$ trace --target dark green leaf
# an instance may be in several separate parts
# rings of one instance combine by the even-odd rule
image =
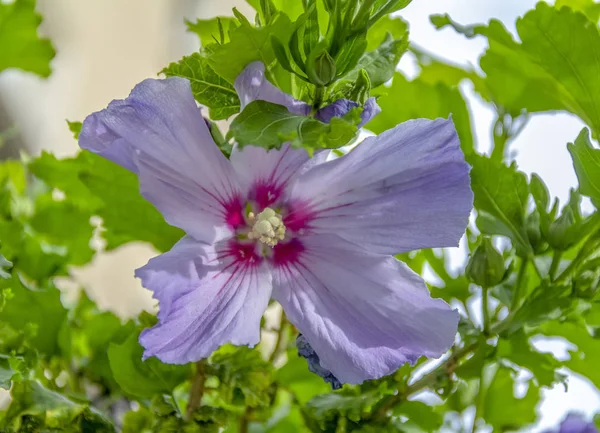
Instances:
[[[232,85],[224,79],[217,75],[209,65],[208,60],[199,53],[195,53],[189,56],[183,57],[180,61],[172,63],[160,72],[168,77],[176,76],[188,79],[191,83],[192,91],[196,100],[201,104],[209,108],[209,115],[212,120],[218,120],[225,119],[240,111],[240,102],[236,92]]]
[[[431,406],[419,401],[405,401],[393,410],[394,415],[402,415],[407,417],[407,418],[415,423],[426,432],[431,432],[438,431],[441,427],[443,423],[443,416],[436,411],[435,407]]]
[[[47,77],[51,74],[50,62],[56,54],[49,39],[40,38],[36,32],[42,19],[35,11],[35,0],[16,0],[12,3],[0,2],[0,72],[8,68],[16,68],[35,73],[43,77]]]
[[[114,378],[121,387],[127,394],[143,398],[150,398],[157,394],[170,394],[174,388],[190,376],[191,370],[189,365],[170,365],[164,364],[154,357],[142,361],[143,349],[138,342],[139,330],[134,330],[125,341],[118,343],[112,342],[108,349],[108,357]]]
[[[583,12],[588,18],[588,19],[594,23],[598,23],[600,16],[600,3],[598,3],[594,0],[556,0],[555,5],[556,8],[568,7],[575,11]]]
[[[275,148],[280,148],[283,143],[290,142],[295,146],[314,150],[322,148],[336,148],[347,144],[355,135],[357,130],[354,125],[340,118],[333,118],[329,125],[310,117],[297,115],[289,112],[286,107],[264,101],[258,100],[250,103],[233,121],[230,128],[230,133],[236,140],[240,146],[249,145],[261,146],[268,149]]]

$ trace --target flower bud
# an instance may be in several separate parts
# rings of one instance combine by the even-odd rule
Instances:
[[[576,224],[573,212],[569,206],[564,208],[560,217],[550,224],[548,238],[548,242],[554,249],[562,251],[571,247],[576,241],[576,239],[574,235],[577,229],[578,224]]]
[[[544,244],[541,233],[540,228],[540,216],[538,211],[534,211],[527,217],[526,226],[527,234],[529,242],[534,252],[538,253],[542,252]]]
[[[573,288],[575,293],[577,297],[590,300],[596,297],[600,289],[600,271],[596,269],[594,270],[586,270],[580,273],[574,280]]]
[[[492,287],[500,283],[503,279],[506,271],[503,257],[494,247],[489,238],[483,238],[481,242],[477,247],[472,255],[466,268],[466,276],[472,282],[484,288]]]
[[[370,92],[371,86],[370,78],[365,70],[361,69],[349,95],[351,100],[355,101],[362,105],[368,100]]]
[[[333,81],[335,77],[336,71],[335,61],[333,59],[326,50],[316,56],[313,62],[310,62],[310,55],[309,57],[309,61],[307,65],[307,74],[312,83],[319,86],[323,86],[327,85]]]

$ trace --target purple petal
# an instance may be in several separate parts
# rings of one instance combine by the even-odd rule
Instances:
[[[430,120],[420,119],[406,122],[375,137],[369,137],[347,155],[316,166],[304,173],[291,187],[289,202],[302,204],[312,216],[305,227],[316,233],[335,233],[344,238],[374,252],[392,254],[423,248],[456,246],[466,227],[473,202],[473,195],[470,188],[469,167],[465,161],[454,126],[450,120]]]
[[[346,99],[340,99],[320,109],[315,113],[315,118],[325,123],[329,123],[333,117],[343,117],[353,109],[360,106],[357,102]],[[360,116],[362,120],[357,127],[361,127],[368,122],[381,111],[374,97],[367,99],[364,105],[363,110]]]
[[[353,109],[359,106],[357,102],[346,99],[338,99],[338,100],[318,110],[315,115],[315,118],[320,121],[325,123],[329,123],[333,117],[342,117],[344,116]]]
[[[261,100],[284,106],[292,113],[300,115],[308,115],[312,108],[304,102],[296,100],[290,95],[283,92],[268,81],[265,76],[265,67],[263,63],[259,61],[255,61],[247,66],[235,80],[234,87],[240,100],[241,106],[241,110],[252,101]]]
[[[234,147],[231,156],[231,162],[243,185],[247,186],[247,197],[257,203],[259,207],[263,208],[280,201],[286,186],[290,179],[310,160],[306,151],[302,149],[294,149],[285,144],[281,149],[272,149],[268,151],[262,147],[246,146],[241,149]],[[322,158],[317,158],[318,162]]]
[[[188,80],[178,78],[170,78],[163,80],[148,79],[137,85],[126,100],[112,102],[107,109],[90,115],[84,122],[80,139],[80,146],[101,155],[139,174],[142,194],[158,208],[170,224],[180,227],[201,241],[211,242],[221,238],[230,231],[226,221],[228,215],[239,200],[240,188],[231,164],[221,153],[215,144],[194,100]]]
[[[407,362],[413,363],[421,356],[438,357],[453,344],[459,317],[443,300],[431,298],[423,280],[404,264],[391,257],[372,254],[334,235],[306,236],[301,239],[304,249],[295,261],[289,261],[275,269],[273,278],[274,298],[280,302],[290,321],[297,327],[320,358],[320,366],[329,371],[343,383],[358,383],[390,374]]]
[[[374,117],[381,112],[381,109],[377,103],[376,98],[372,97],[365,102],[361,116],[362,122],[357,126],[361,127],[368,123]]]
[[[598,430],[592,422],[587,422],[582,416],[574,414],[569,414],[566,418],[561,424],[560,428],[559,433],[598,433]]]
[[[260,341],[260,322],[269,300],[271,292],[271,275],[263,264],[236,261],[235,257],[224,253],[222,249],[206,245],[187,237],[176,244],[171,251],[150,260],[148,264],[136,271],[136,276],[141,278],[143,286],[153,291],[155,297],[159,302],[159,324],[142,332],[140,342],[145,349],[144,358],[155,356],[164,362],[178,364],[196,361],[209,355],[220,346],[227,343],[252,346]]]

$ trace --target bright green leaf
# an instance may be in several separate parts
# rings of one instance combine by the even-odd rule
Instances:
[[[196,100],[201,104],[209,108],[209,115],[212,120],[218,120],[225,119],[240,111],[240,102],[236,92],[232,85],[215,73],[209,65],[208,60],[199,53],[193,53],[192,55],[184,57],[180,61],[172,63],[160,72],[164,74],[168,77],[175,76],[185,78],[190,81],[193,93]]]
[[[572,158],[575,169],[579,182],[579,192],[591,198],[596,207],[600,207],[600,149],[595,148],[590,141],[589,136],[589,132],[585,127],[576,139],[574,143],[569,143],[567,146]]]
[[[395,39],[388,33],[385,39],[379,47],[372,51],[366,53],[361,57],[356,66],[349,74],[344,77],[344,80],[355,81],[361,68],[365,70],[369,76],[372,88],[382,85],[393,77],[397,66],[403,54],[408,48],[408,32],[400,39]]]
[[[529,381],[527,392],[525,396],[521,398],[514,397],[514,380],[509,369],[500,367],[496,373],[486,393],[483,415],[485,421],[493,426],[495,431],[500,431],[515,430],[522,426],[535,422],[537,416],[535,410],[539,400],[539,388]]]
[[[49,39],[40,38],[36,32],[42,19],[35,11],[35,0],[16,0],[12,3],[0,2],[0,72],[8,68],[16,68],[37,74],[43,77],[47,77],[51,74],[50,62],[56,54]]]
[[[489,214],[502,226],[511,233],[511,238],[515,244],[526,251],[530,250],[524,218],[529,193],[527,180],[525,175],[513,166],[509,167],[503,164],[479,155],[472,155],[470,161],[472,165],[471,176],[471,185],[475,196],[474,203],[477,210]]]
[[[382,94],[377,101],[382,111],[367,124],[366,128],[376,133],[380,133],[386,130],[390,129],[407,120],[418,118],[424,118],[435,119],[440,117],[447,118],[451,115],[458,133],[463,151],[467,154],[473,152],[473,139],[470,116],[463,97],[457,88],[450,88],[442,83],[430,84],[422,82],[418,78],[410,82],[400,73],[396,73],[390,88],[380,87],[377,93]]]
[[[208,58],[209,63],[212,68],[219,76],[232,83],[247,65],[254,61],[259,60],[268,66],[276,58],[271,43],[271,36],[275,36],[286,45],[294,26],[285,14],[279,14],[273,23],[261,28],[255,28],[247,22],[242,22],[240,26],[229,32],[230,42],[222,45],[211,46],[211,53]]]
[[[555,5],[556,8],[568,7],[575,11],[583,12],[588,18],[588,19],[594,23],[598,23],[600,19],[600,3],[598,3],[594,0],[556,0]]]
[[[495,100],[514,114],[519,114],[523,108],[530,112],[562,110],[575,114],[591,127],[595,137],[600,133],[600,82],[597,78],[600,59],[600,36],[598,27],[583,15],[568,8],[557,9],[544,2],[539,2],[535,8],[516,21],[517,30],[522,42],[517,43],[499,20],[491,20],[488,26],[460,26],[445,16],[431,17],[438,29],[448,24],[467,36],[482,35],[488,38],[489,48],[479,62],[486,75],[486,85]]]
[[[115,433],[115,428],[105,417],[85,404],[80,404],[69,400],[60,394],[43,387],[38,381],[23,381],[14,384],[11,393],[12,401],[5,414],[4,423],[7,427],[21,424],[20,418],[26,416],[35,417],[41,421],[39,427],[47,427],[47,429],[35,430],[40,432],[63,431],[64,427],[69,426],[69,432]]]
[[[219,20],[223,29],[224,43],[229,42],[229,29],[231,24],[235,22],[234,18],[228,17],[215,17],[210,19],[197,19],[195,23],[187,20],[185,21],[188,31],[197,34],[203,47],[215,43],[221,43],[221,33],[219,27]]]

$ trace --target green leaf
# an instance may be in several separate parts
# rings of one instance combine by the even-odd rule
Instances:
[[[160,72],[168,77],[175,76],[185,78],[190,81],[193,93],[196,100],[201,104],[209,108],[209,115],[212,120],[218,120],[225,119],[240,111],[240,102],[236,92],[232,85],[224,79],[217,75],[209,65],[208,60],[199,53],[193,53],[192,55],[184,57],[179,62],[174,62]]]
[[[67,122],[69,129],[73,134],[75,139],[77,140],[82,127],[82,122],[75,121],[71,122],[72,121],[67,120]]]
[[[47,77],[51,74],[50,62],[56,54],[49,39],[40,38],[37,33],[37,29],[42,19],[35,11],[35,0],[16,0],[12,3],[0,2],[0,72],[8,68],[16,68],[37,74],[43,77]]]
[[[190,376],[191,372],[190,365],[167,365],[152,357],[142,362],[143,349],[138,342],[139,330],[135,330],[122,343],[111,342],[108,349],[108,357],[114,378],[121,387],[127,394],[143,398],[149,398],[159,394],[170,394],[173,390],[177,386]]]
[[[295,0],[272,0],[273,5],[280,11],[284,11],[288,15],[291,20],[297,19],[304,11],[301,1]],[[260,5],[260,0],[245,0],[249,4],[258,12],[261,10]]]
[[[600,149],[594,148],[589,138],[589,132],[587,128],[584,128],[577,137],[574,143],[569,143],[567,146],[573,160],[573,164],[579,181],[579,192],[584,195],[590,197],[596,207],[600,209]]]
[[[508,167],[503,164],[479,155],[472,155],[470,161],[472,165],[471,176],[471,184],[474,194],[474,203],[477,210],[488,214],[496,220],[498,224],[511,234],[511,238],[516,245],[526,251],[530,250],[524,217],[529,193],[526,175],[518,171],[515,166]]]
[[[402,56],[408,48],[408,30],[401,39],[394,39],[390,33],[387,34],[385,39],[379,47],[374,50],[363,55],[356,66],[344,79],[350,81],[355,81],[361,68],[365,70],[369,76],[372,88],[382,85],[393,77],[397,66]]]
[[[65,426],[69,427],[69,432],[82,432],[115,433],[115,428],[105,417],[85,404],[74,403],[58,393],[45,388],[37,381],[22,381],[14,384],[11,393],[12,401],[4,416],[4,423],[6,427],[22,424],[21,418],[32,417],[39,419],[41,426],[49,429],[37,430],[45,432],[64,431]],[[30,431],[20,429],[17,431]]]
[[[0,278],[2,278],[7,279],[11,277],[11,274],[4,269],[9,269],[12,267],[12,263],[9,261],[0,253]]]
[[[30,164],[31,171],[49,185],[59,189],[66,194],[65,200],[87,211],[92,215],[100,216],[106,229],[102,234],[107,242],[107,249],[111,250],[125,243],[133,241],[143,241],[151,243],[160,251],[168,251],[183,235],[183,231],[167,224],[160,213],[140,195],[138,181],[136,175],[112,162],[90,152],[83,151],[75,158],[59,160],[52,155],[44,153]]]
[[[231,41],[225,44],[212,46],[211,52],[208,59],[210,65],[217,75],[232,83],[247,65],[254,61],[259,60],[268,66],[275,58],[275,54],[271,44],[271,36],[277,37],[285,46],[293,29],[293,25],[285,14],[280,13],[271,24],[261,28],[252,27],[247,21],[228,33]]]
[[[432,432],[437,431],[443,426],[443,416],[436,409],[436,408],[420,401],[405,401],[393,410],[393,415],[403,415],[414,422],[426,432]]]
[[[405,21],[398,17],[392,17],[388,15],[379,20],[368,30],[367,37],[367,51],[372,51],[378,48],[387,37],[390,33],[395,40],[402,39],[406,39],[408,35],[408,25]]]
[[[382,110],[366,127],[376,133],[380,133],[410,119],[421,118],[435,119],[441,117],[447,118],[451,115],[458,133],[463,151],[467,154],[473,152],[473,136],[471,130],[471,122],[469,113],[463,97],[457,88],[451,88],[441,83],[429,84],[417,79],[409,81],[400,73],[395,73],[392,84],[389,88],[380,87],[376,92],[381,95],[377,101]]]
[[[188,31],[197,34],[203,47],[216,43],[221,43],[221,32],[219,26],[219,20],[222,27],[224,39],[223,43],[229,42],[229,31],[231,24],[235,23],[234,18],[228,17],[216,17],[209,19],[197,19],[195,23],[185,19],[185,23]]]
[[[289,112],[286,107],[260,100],[252,102],[235,118],[230,127],[230,132],[240,146],[249,145],[261,146],[267,149],[280,148],[283,143],[290,142],[297,147],[301,146],[313,150],[323,148],[336,148],[345,145],[355,136],[357,129],[354,125],[340,118],[333,118],[329,124],[323,123],[311,117],[297,115]]]
[[[517,30],[522,43],[515,42],[511,35],[499,21],[493,20],[486,26],[459,26],[446,16],[432,18],[438,28],[450,24],[458,31],[472,37],[476,34],[487,36],[490,46],[479,62],[486,75],[486,85],[497,102],[516,115],[523,109],[532,112],[563,110],[575,114],[591,127],[595,137],[600,133],[600,82],[597,78],[600,55],[600,36],[597,25],[591,22],[582,14],[565,7],[558,9],[540,1],[535,8],[516,21]]]
[[[294,348],[287,351],[288,359],[286,364],[276,372],[276,380],[284,387],[292,391],[300,403],[304,404],[317,395],[321,394],[325,394],[330,391],[330,386],[326,383],[318,376],[310,372],[308,369],[306,360],[300,357],[297,353],[297,349]]]
[[[483,415],[485,421],[493,426],[495,431],[500,431],[515,430],[522,426],[535,422],[537,416],[535,410],[539,400],[539,388],[529,381],[527,393],[524,397],[520,398],[515,397],[514,392],[514,380],[509,369],[500,367],[496,373],[486,393]]]
[[[497,348],[497,357],[506,359],[519,366],[526,368],[533,374],[535,379],[539,386],[552,387],[561,377],[555,371],[561,367],[561,363],[551,353],[541,353],[532,348],[526,335],[522,330],[511,334],[507,339],[503,338],[499,340]]]
[[[329,421],[334,420],[340,415],[346,417],[350,420],[356,422],[360,421],[363,416],[370,414],[375,405],[386,395],[394,392],[386,389],[385,384],[380,388],[354,395],[339,393],[331,393],[316,396],[306,404],[306,410],[314,420],[315,418],[322,427]]]
[[[13,275],[10,280],[0,280],[0,288],[10,287],[12,295],[0,313],[0,322],[10,325],[14,330],[25,332],[30,345],[41,353],[50,356],[59,352],[58,342],[59,332],[67,313],[61,302],[59,290],[49,284],[43,287],[31,288],[27,287],[22,283],[17,275]]]
[[[534,289],[522,306],[514,313],[511,329],[516,331],[523,328],[524,325],[531,326],[537,326],[548,321],[563,318],[569,311],[573,304],[574,300],[571,295],[572,291],[571,285],[551,285],[544,283]]]
[[[556,0],[555,7],[559,9],[563,7],[568,7],[575,11],[583,12],[588,18],[588,19],[594,23],[598,23],[600,19],[600,3],[598,3],[594,0]]]
[[[540,329],[543,334],[547,336],[556,336],[563,337],[578,347],[576,351],[570,352],[570,359],[564,362],[565,366],[574,372],[582,375],[588,379],[598,388],[600,388],[600,371],[597,367],[597,360],[600,355],[600,340],[596,337],[592,336],[582,321],[575,322],[569,321],[554,321],[544,324]]]
[[[230,345],[224,345],[211,355],[208,372],[219,379],[220,386],[219,391],[221,398],[229,404],[240,406],[261,407],[268,406],[272,398],[271,390],[272,378],[272,365],[263,360],[259,351],[244,346],[238,347]]]
[[[5,355],[0,355],[0,387],[6,390],[10,389],[13,375],[16,374],[10,364],[10,357]]]

